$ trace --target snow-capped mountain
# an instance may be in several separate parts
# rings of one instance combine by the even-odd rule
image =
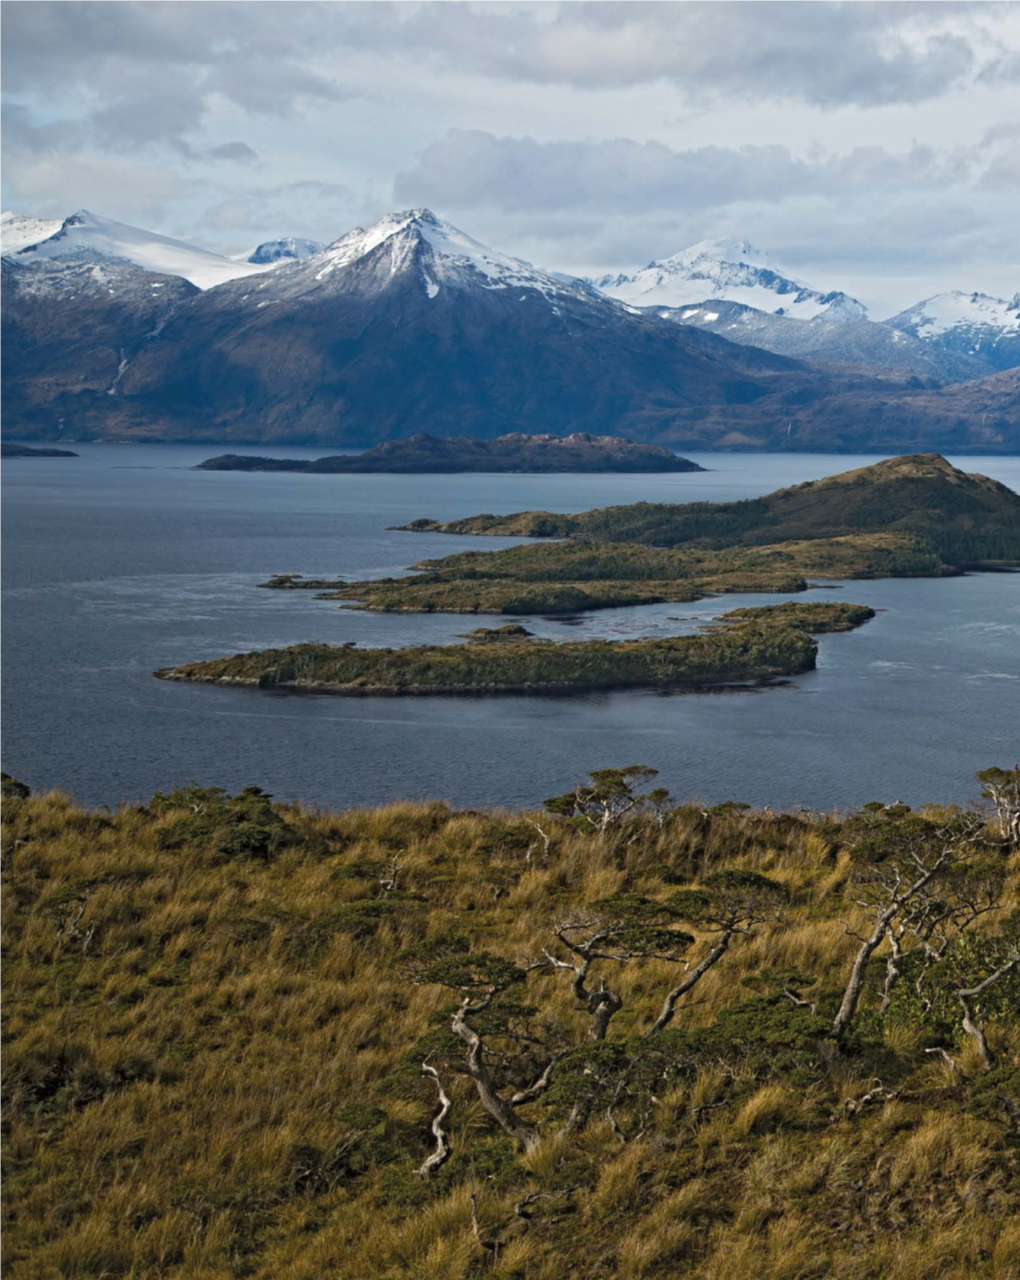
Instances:
[[[210,442],[368,445],[421,432],[488,439],[511,431],[608,433],[695,447],[980,448],[1002,451],[1020,446],[1014,375],[984,390],[987,378],[952,389],[952,406],[943,413],[938,388],[911,386],[902,377],[807,365],[666,317],[667,308],[639,307],[603,295],[587,283],[552,273],[488,247],[424,209],[387,215],[369,228],[353,230],[309,258],[283,261],[201,291],[179,275],[162,277],[86,243],[66,254],[16,253],[3,259],[3,404],[26,438],[204,439]],[[836,328],[758,311],[753,316],[788,326]]]
[[[428,298],[435,298],[444,283],[467,283],[487,289],[527,288],[549,296],[592,297],[584,282],[570,277],[543,271],[522,260],[489,248],[425,208],[386,215],[368,229],[355,228],[329,245],[316,260],[315,282],[322,282],[337,270],[366,258],[377,249],[383,249],[379,260],[392,275],[416,268],[418,281]]]
[[[324,247],[320,242],[302,238],[290,236],[260,244],[249,254],[244,257],[245,262],[260,265],[271,265],[284,261],[304,259],[322,251]]]
[[[10,211],[4,211],[0,216],[0,252],[4,255],[12,254],[29,245],[48,238],[60,229],[62,223],[61,219],[49,220],[16,214]]]
[[[865,305],[839,291],[822,292],[785,275],[767,254],[744,240],[720,239],[702,241],[666,259],[656,260],[633,275],[607,275],[591,282],[607,295],[635,306],[685,307],[717,299],[739,303],[762,311],[803,320],[854,320],[867,318]]]
[[[81,432],[224,441],[371,444],[420,432],[490,438],[511,431],[647,433],[653,423],[700,422],[708,405],[749,407],[786,383],[813,387],[825,379],[776,356],[669,323],[605,297],[580,281],[559,278],[482,244],[425,209],[387,215],[371,227],[354,229],[314,256],[194,294],[143,341],[126,342],[114,395],[78,394],[78,368],[46,389],[63,418]],[[57,361],[62,337],[62,308],[31,304],[29,281],[36,269],[11,266],[20,284],[4,294],[24,304],[20,330],[38,344],[43,331]],[[19,342],[13,341],[3,366],[9,411],[20,410]],[[42,420],[39,400],[32,401],[35,420]]]
[[[988,364],[973,355],[947,350],[919,340],[907,332],[865,319],[832,320],[823,316],[809,321],[763,311],[734,302],[715,299],[702,305],[656,311],[663,318],[712,332],[732,342],[758,347],[783,356],[843,366],[853,365],[945,382],[962,382],[988,375]]]
[[[4,242],[3,252],[23,264],[70,259],[75,257],[98,258],[127,262],[151,272],[182,277],[202,289],[265,271],[268,267],[236,262],[194,245],[97,215],[81,209],[63,221],[54,232],[10,250]]]
[[[1020,366],[1020,292],[1009,301],[976,292],[953,291],[931,297],[885,321],[886,326],[920,340],[935,349],[971,356],[993,369],[1002,370]]]

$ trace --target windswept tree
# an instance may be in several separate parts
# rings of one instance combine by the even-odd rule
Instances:
[[[850,848],[852,868],[844,896],[870,916],[871,928],[866,934],[852,934],[860,941],[829,1033],[836,1044],[842,1044],[853,1026],[865,981],[869,961],[893,931],[895,935],[903,924],[923,926],[938,909],[937,885],[975,853],[983,824],[975,814],[958,814],[941,821],[929,819],[898,806],[889,810],[876,810],[861,816],[858,836]]]
[[[450,1014],[450,1031],[462,1047],[461,1065],[473,1082],[482,1107],[512,1139],[528,1150],[538,1142],[538,1128],[518,1114],[518,1108],[539,1098],[547,1089],[552,1069],[567,1047],[553,1048],[548,1037],[534,1025],[535,1010],[509,998],[509,990],[526,980],[527,970],[489,952],[471,952],[466,939],[445,935],[427,940],[401,955],[400,963],[408,978],[415,983],[441,985],[459,993],[460,1001]],[[428,1073],[441,1085],[433,1067]],[[528,1082],[515,1088],[523,1075]],[[449,1111],[440,1088],[440,1100]]]
[[[600,901],[557,922],[554,927],[555,938],[570,958],[564,958],[547,949],[537,967],[545,965],[571,973],[572,992],[591,1017],[588,1038],[593,1041],[604,1041],[612,1017],[623,1007],[622,995],[607,984],[605,967],[648,958],[678,964],[694,938],[676,928],[678,913],[668,904],[637,895],[622,895]],[[593,966],[599,970],[598,985],[593,985]]]
[[[769,878],[751,871],[733,869],[714,873],[705,878],[700,887],[675,891],[666,902],[673,915],[713,938],[708,951],[695,965],[685,961],[686,971],[683,980],[669,991],[658,1016],[647,1034],[651,1035],[666,1028],[673,1019],[678,1004],[724,956],[736,937],[749,936],[761,925],[781,920],[788,896],[784,886]]]
[[[604,833],[617,826],[627,817],[642,812],[650,812],[661,818],[671,802],[668,789],[648,786],[657,776],[658,770],[640,765],[596,770],[589,773],[590,783],[579,784],[572,790],[544,801],[545,809],[558,816],[574,820],[579,827]]]
[[[982,786],[982,797],[990,801],[995,809],[1002,834],[1011,852],[1020,849],[1020,765],[1016,764],[1010,770],[992,767],[980,771],[975,775]]]

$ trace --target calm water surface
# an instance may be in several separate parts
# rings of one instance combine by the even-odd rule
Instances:
[[[443,797],[460,804],[533,803],[572,784],[590,767],[637,762],[659,767],[663,783],[682,796],[817,807],[885,800],[968,799],[974,795],[973,770],[1020,755],[1020,574],[981,574],[946,580],[889,580],[828,586],[800,598],[857,600],[882,610],[876,619],[854,633],[821,638],[818,670],[770,688],[694,694],[619,692],[550,697],[337,698],[177,685],[152,679],[154,667],[303,640],[395,645],[452,641],[476,622],[457,616],[388,616],[354,612],[298,594],[255,590],[271,571],[367,578],[402,572],[418,558],[517,542],[388,532],[386,526],[421,516],[441,518],[538,508],[575,512],[610,503],[739,499],[878,460],[876,455],[692,455],[711,471],[667,476],[321,476],[195,472],[188,469],[216,447],[76,445],[79,459],[9,460],[3,464],[3,767],[38,788],[60,786],[88,804],[144,799],[156,789],[191,779],[235,788],[257,782],[280,798],[340,805],[376,803],[397,797]],[[539,635],[562,639],[677,633],[738,604],[771,604],[786,597],[755,595],[700,602],[611,610],[573,619],[517,618]],[[1020,457],[951,459],[1020,489]],[[316,456],[323,450],[261,449],[250,452]]]

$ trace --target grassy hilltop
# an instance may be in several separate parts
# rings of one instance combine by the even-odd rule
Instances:
[[[493,552],[469,552],[417,563],[418,575],[352,583],[312,581],[329,598],[344,600],[354,607],[389,611],[491,613],[563,612],[664,601],[691,601],[715,592],[804,590],[810,577],[857,578],[946,575],[979,565],[1020,565],[1020,496],[995,480],[962,472],[935,453],[893,459],[742,502],[669,504],[641,503],[568,515],[532,511],[506,516],[481,515],[444,523],[421,518],[403,527],[410,531],[557,539]],[[293,575],[283,575],[263,585],[282,588],[306,585]]]
[[[17,1280],[166,1277],[175,1280],[379,1280],[760,1278],[764,1280],[1016,1280],[1020,1252],[1020,777],[1000,769],[982,775],[996,812],[871,805],[852,815],[786,814],[672,803],[647,769],[602,770],[537,813],[457,812],[440,803],[333,812],[278,804],[254,787],[236,796],[192,785],[113,812],[86,812],[58,793],[35,797],[4,781],[5,1270]]]

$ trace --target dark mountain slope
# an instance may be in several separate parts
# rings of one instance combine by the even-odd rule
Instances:
[[[157,425],[162,433],[214,439],[366,445],[423,431],[491,438],[515,429],[563,434],[580,429],[635,435],[653,434],[659,418],[705,406],[753,403],[772,392],[780,379],[809,385],[818,377],[791,361],[644,318],[578,284],[564,282],[475,245],[448,226],[422,212],[401,216],[401,224],[380,240],[377,228],[345,238],[323,253],[256,282],[233,282],[203,294],[125,374],[125,407]]]
[[[12,434],[40,439],[91,435],[95,423],[120,417],[120,383],[123,371],[144,345],[155,341],[170,317],[200,291],[181,277],[156,274],[130,264],[82,256],[38,267],[17,265],[4,258],[2,265],[3,404],[6,430]]]

